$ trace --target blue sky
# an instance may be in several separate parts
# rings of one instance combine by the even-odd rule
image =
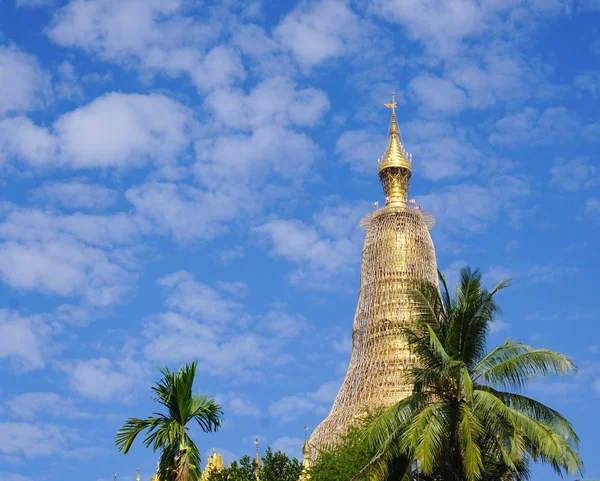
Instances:
[[[438,218],[432,233],[439,266],[452,280],[465,263],[481,269],[489,285],[508,275],[516,281],[500,298],[504,312],[490,340],[496,344],[509,337],[571,355],[580,366],[580,375],[531,385],[529,392],[569,416],[580,434],[587,478],[599,478],[600,327],[596,284],[599,273],[600,179],[600,2],[596,0],[405,0],[286,2],[198,2],[179,0],[1,0],[0,9],[0,479],[4,481],[68,481],[133,480],[138,466],[144,480],[154,471],[156,455],[138,444],[124,457],[113,446],[115,432],[126,417],[151,414],[150,385],[158,378],[156,367],[199,360],[197,390],[218,398],[226,413],[226,425],[216,434],[195,433],[204,453],[215,447],[229,460],[253,452],[252,438],[299,456],[304,423],[313,429],[328,412],[348,364],[363,235],[357,223],[382,196],[375,165],[385,146],[390,112],[382,106],[395,90],[403,139],[414,160],[411,196]],[[535,467],[535,481],[558,479],[548,469]]]

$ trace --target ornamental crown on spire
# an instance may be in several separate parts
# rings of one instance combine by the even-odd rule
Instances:
[[[412,155],[405,150],[401,140],[400,139],[395,110],[397,106],[395,99],[394,93],[392,93],[392,102],[384,104],[384,106],[390,108],[392,111],[390,126],[390,138],[386,149],[382,159],[379,164],[378,171],[380,172],[385,169],[393,167],[407,169],[410,173],[412,170]]]

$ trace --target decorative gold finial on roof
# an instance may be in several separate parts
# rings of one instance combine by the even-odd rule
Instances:
[[[379,164],[379,171],[392,167],[403,168],[412,171],[412,157],[404,148],[399,136],[399,129],[397,123],[396,114],[395,110],[397,106],[393,92],[392,95],[392,102],[384,104],[384,106],[390,108],[392,111],[390,126],[390,138],[382,160]]]
[[[136,481],[140,481],[139,468],[138,468],[136,472]]]
[[[211,472],[220,472],[224,469],[224,465],[223,461],[222,454],[216,452],[215,448],[212,448],[212,454],[208,457],[206,466],[202,474],[201,481],[206,481],[209,477]]]
[[[257,435],[254,443],[256,447],[255,462],[256,465],[255,470],[255,476],[257,481],[259,481],[260,477],[260,471],[262,467],[262,463],[261,462],[259,452],[259,438]]]
[[[299,479],[299,481],[309,481],[310,477],[309,475],[310,463],[310,448],[307,435],[308,427],[304,424],[304,441],[302,449],[303,459],[303,470]]]
[[[390,133],[389,141],[383,156],[378,162],[378,172],[383,186],[386,199],[386,204],[400,205],[407,206],[406,202],[408,190],[408,182],[412,173],[412,156],[405,149],[401,140],[396,117],[396,111],[397,104],[395,100],[395,96],[392,92],[392,102],[384,105],[392,110],[389,133]]]
[[[397,106],[397,104],[395,100],[395,95],[396,94],[392,93],[392,101],[393,102],[384,104],[384,106],[391,109],[392,111],[392,117],[391,121],[390,132],[391,134],[396,133],[398,133],[398,130],[396,118],[395,109]]]
[[[308,428],[305,424],[304,427],[304,441],[302,449],[302,454],[303,454],[305,459],[306,459],[309,452],[309,447],[307,434],[308,430]]]

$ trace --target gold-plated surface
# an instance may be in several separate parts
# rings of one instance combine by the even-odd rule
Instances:
[[[368,408],[387,407],[411,394],[412,386],[404,373],[411,362],[409,348],[400,333],[402,328],[414,321],[419,312],[413,298],[413,290],[418,281],[425,280],[437,283],[437,271],[434,247],[428,229],[431,220],[407,202],[408,186],[412,166],[399,138],[395,114],[395,102],[391,101],[392,119],[388,147],[378,170],[387,199],[385,208],[375,210],[360,222],[366,233],[362,256],[359,297],[353,325],[351,359],[347,373],[329,415],[313,432],[309,442],[311,461],[323,450],[330,450],[353,422]]]
[[[378,166],[379,175],[384,186],[385,195],[395,199],[389,194],[396,193],[397,188],[405,187],[404,191],[399,193],[407,194],[406,189],[408,180],[412,171],[412,155],[407,152],[404,147],[400,138],[395,109],[397,105],[394,98],[394,94],[392,94],[392,103],[384,105],[392,109],[392,113],[390,125],[390,138],[385,152]],[[392,180],[397,180],[397,183],[389,184]]]
[[[255,468],[255,475],[256,481],[259,481],[260,477],[260,472],[262,468],[262,465],[259,453],[259,440],[258,436],[257,436],[254,442],[254,443],[256,447],[255,462],[256,467]]]
[[[212,455],[208,457],[206,466],[202,474],[201,481],[207,480],[211,472],[219,472],[224,469],[224,465],[222,455],[221,453],[217,453],[213,447],[212,451]]]
[[[303,470],[300,476],[299,481],[308,481],[310,478],[308,471],[310,467],[310,448],[308,439],[307,435],[308,429],[306,425],[304,427],[304,442],[302,447],[303,461]]]

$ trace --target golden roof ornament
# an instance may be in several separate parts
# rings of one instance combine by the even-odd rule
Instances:
[[[303,470],[299,479],[301,481],[308,481],[309,479],[310,457],[310,448],[307,434],[308,430],[308,426],[304,425],[304,441],[302,449],[303,459]]]
[[[262,467],[262,464],[260,459],[259,450],[259,438],[257,435],[254,443],[256,447],[255,462],[256,467],[255,468],[255,477],[257,481],[259,481],[260,477],[260,471]]]
[[[136,472],[136,481],[140,481],[139,468],[138,468]]]
[[[392,92],[392,102],[383,105],[392,110],[389,133],[390,137],[385,151],[382,158],[378,162],[378,172],[383,186],[386,199],[386,205],[390,204],[399,205],[406,205],[406,199],[408,192],[408,182],[412,173],[412,155],[407,152],[404,147],[401,139],[396,117],[396,109],[397,105],[394,94]]]
[[[305,424],[304,426],[304,441],[302,449],[302,455],[303,453],[305,459],[307,459],[307,455],[309,452],[309,446],[307,434],[308,430],[308,428]]]
[[[206,466],[202,474],[201,480],[206,481],[210,475],[213,471],[218,472],[222,471],[224,469],[224,465],[221,453],[217,453],[215,449],[216,448],[212,448],[212,454],[208,457]]]

